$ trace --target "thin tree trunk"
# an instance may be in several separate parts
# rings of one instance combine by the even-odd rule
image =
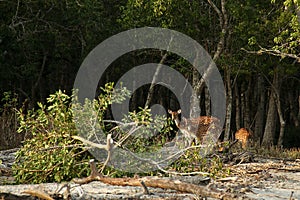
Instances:
[[[288,91],[288,100],[290,112],[290,116],[291,122],[292,120],[295,127],[299,127],[299,120],[297,116],[296,109],[294,106],[294,100],[293,102],[294,94],[290,91]]]
[[[276,114],[275,101],[274,96],[272,91],[269,99],[269,103],[267,115],[265,130],[264,129],[264,134],[262,142],[262,146],[269,146],[273,145],[274,141],[274,137],[276,124]]]
[[[277,95],[276,102],[277,106],[277,110],[280,122],[280,130],[277,146],[281,147],[283,146],[283,142],[285,130],[285,121],[283,117],[283,116],[281,109],[281,105],[280,100]]]
[[[202,91],[193,90],[192,92],[190,110],[192,111],[189,114],[190,118],[194,118],[199,116],[201,113],[200,102],[199,93],[200,95]],[[193,67],[192,80],[192,84],[195,85],[198,83],[199,79],[199,75],[198,71],[194,68]],[[199,58],[198,57],[199,53],[197,51],[197,58],[196,56],[195,61],[196,63],[197,59],[201,59]]]
[[[138,110],[139,105],[138,103],[139,97],[138,99],[139,95],[138,94],[140,93],[139,90],[135,90],[137,91],[133,91],[133,92],[130,105],[131,107],[130,111]],[[137,64],[137,62],[135,58],[136,57],[138,56],[134,55],[132,57],[132,61],[134,65],[132,66],[136,66]],[[133,88],[136,88],[136,80],[134,79],[132,80],[133,84]],[[133,68],[133,73],[136,74],[136,68]]]
[[[270,146],[274,144],[274,140],[276,127],[276,106],[275,97],[275,93],[274,89],[271,89],[269,97],[269,102],[267,115],[266,124],[264,132],[264,134],[262,142],[262,146],[266,146],[266,147]],[[273,79],[273,85],[276,85],[277,80],[276,76],[277,76],[275,72]]]
[[[277,146],[282,147],[283,143],[283,141],[285,130],[285,121],[283,117],[283,114],[281,109],[280,92],[281,81],[279,77],[279,73],[281,72],[275,72],[275,82],[272,87],[272,88],[274,91],[276,105],[280,123],[280,129],[278,141]]]
[[[298,118],[300,121],[300,94],[298,97]]]
[[[226,114],[225,131],[224,139],[227,140],[231,139],[230,138],[231,123],[232,113],[232,90],[230,76],[231,75],[229,67],[227,67],[226,72],[226,77],[227,95],[227,103]]]
[[[240,111],[241,115],[241,119],[240,124],[241,127],[245,127],[245,119],[244,121],[245,117],[246,109],[246,105],[245,100],[246,102],[245,98],[245,94],[244,83],[241,87],[241,94],[240,98],[241,102],[241,113]]]
[[[148,92],[146,101],[145,106],[146,107],[150,107],[150,105],[154,92],[154,88],[158,75],[160,72],[162,65],[166,59],[167,57],[167,53],[169,52],[166,52],[162,57],[159,63],[154,75]],[[169,49],[169,45],[170,46],[173,40],[173,35],[170,39],[168,47],[166,51],[170,50]]]
[[[237,84],[235,81],[235,107],[236,111],[235,109],[236,113],[235,120],[236,126],[236,130],[238,130],[242,127],[240,125],[241,119],[240,102],[240,98],[239,89]]]
[[[250,98],[251,90],[252,82],[250,78],[247,89],[244,95],[245,104],[244,117],[244,127],[246,128],[250,128],[248,129],[252,128],[250,126]]]
[[[150,105],[154,92],[154,88],[156,81],[161,69],[163,63],[166,59],[167,55],[167,53],[165,53],[162,58],[159,64],[158,65],[152,80],[148,93],[145,105],[145,109],[147,106],[149,109]]]
[[[257,90],[258,96],[257,94],[258,99],[257,106],[257,111],[255,119],[254,137],[259,140],[259,144],[261,141],[263,136],[264,126],[265,116],[264,118],[265,110],[265,95],[264,80],[262,75],[259,75],[257,81]]]
[[[43,75],[46,63],[47,57],[47,53],[44,53],[43,59],[42,62],[41,68],[36,81],[32,87],[31,90],[31,100],[30,104],[31,104],[30,108],[33,108],[34,106],[33,104],[37,102],[37,98],[36,95],[37,89],[40,83],[40,81]]]
[[[211,101],[209,92],[207,87],[205,87],[205,92],[204,90],[205,94],[205,106],[206,116],[210,116],[211,114]]]
[[[218,8],[211,0],[207,0],[210,5],[218,15],[220,23],[221,31],[220,39],[219,40],[216,51],[215,52],[212,60],[215,62],[215,61],[219,59],[221,55],[224,50],[225,46],[225,39],[227,35],[228,31],[228,19],[227,12],[225,6],[226,2],[225,0],[221,0],[221,9]],[[200,94],[202,90],[203,90],[205,85],[205,81],[210,74],[212,70],[212,66],[211,63],[199,81],[193,85],[193,90],[197,93],[195,94]]]

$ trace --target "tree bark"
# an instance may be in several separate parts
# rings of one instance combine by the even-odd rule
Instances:
[[[251,91],[252,87],[252,82],[250,78],[247,89],[244,95],[245,104],[244,117],[244,127],[250,129],[251,129],[250,116],[251,116],[250,111],[251,109],[250,108],[251,104],[250,106]]]
[[[300,94],[298,97],[298,120],[300,120]]]
[[[276,109],[275,90],[271,87],[270,91],[268,109],[266,123],[264,134],[262,142],[262,146],[266,146],[266,147],[270,146],[274,144],[274,140],[276,127]],[[276,86],[277,84],[277,72],[274,71],[273,84],[270,85]]]
[[[290,114],[290,119],[293,123],[295,127],[299,127],[299,120],[297,116],[297,112],[296,110],[297,106],[295,109],[294,104],[294,100],[293,102],[294,94],[290,91],[288,91],[288,99]]]
[[[245,107],[246,109],[245,96],[245,92],[243,90],[244,85],[243,87],[242,85],[240,98],[241,102],[241,118],[240,125],[241,127],[245,127],[245,119],[246,111]]]
[[[231,125],[232,111],[232,95],[231,78],[230,80],[231,73],[230,73],[231,71],[229,67],[226,67],[226,74],[225,74],[227,90],[227,103],[226,114],[225,131],[224,139],[227,140],[231,139],[230,138]]]
[[[198,117],[201,113],[200,103],[200,99],[199,97],[201,93],[202,89],[201,91],[194,90],[193,88],[191,99],[190,110],[192,111],[189,113],[189,117],[191,118],[195,118]],[[193,68],[193,72],[192,81],[193,86],[197,84],[199,80],[199,74],[197,70]],[[197,58],[196,56],[196,60],[201,58]],[[198,56],[198,53],[197,54]]]
[[[277,146],[281,147],[283,146],[283,142],[285,130],[285,121],[283,117],[283,115],[281,109],[281,103],[279,98],[279,94],[276,98],[277,111],[278,113],[280,124],[280,129],[278,141]]]
[[[241,115],[240,111],[241,113],[240,106],[240,96],[239,89],[236,81],[235,83],[235,110],[236,108],[235,112],[236,110],[235,120],[236,126],[236,130],[238,130],[242,127],[240,125],[241,119]]]
[[[162,57],[162,59],[161,59],[159,64],[158,65],[154,75],[151,83],[150,86],[147,96],[147,97],[145,105],[145,109],[147,106],[149,109],[150,105],[154,92],[154,87],[156,84],[156,82],[158,75],[160,72],[162,65],[166,59],[167,55],[167,51]],[[172,42],[172,38],[171,37],[170,43]]]
[[[207,87],[206,86],[204,93],[205,91],[205,106],[206,116],[211,116],[211,100],[209,92]]]
[[[219,59],[225,47],[225,37],[227,36],[228,28],[228,18],[225,6],[225,0],[221,0],[221,9],[218,8],[211,0],[207,0],[207,1],[217,14],[219,18],[221,31],[220,38],[218,43],[217,48],[212,59],[214,62]],[[212,65],[210,63],[207,69],[202,76],[200,80],[199,79],[194,82],[193,80],[193,89],[194,93],[192,94],[191,103],[191,110],[190,117],[193,117],[196,113],[200,112],[197,110],[193,110],[200,106],[196,106],[196,104],[199,103],[198,95],[201,94],[205,86],[205,81],[209,76],[211,73],[212,69]]]
[[[262,142],[262,146],[266,146],[267,147],[273,145],[274,141],[274,137],[276,128],[276,114],[275,101],[274,96],[272,91],[269,100],[269,102],[267,116],[265,130],[264,129],[264,134]]]
[[[275,81],[273,85],[272,86],[273,91],[274,89],[275,101],[277,110],[278,118],[279,116],[280,125],[280,129],[279,136],[277,144],[277,146],[281,147],[283,146],[283,142],[285,130],[285,122],[281,108],[280,93],[281,79],[279,77],[279,73],[281,72],[275,71]]]
[[[262,75],[258,75],[257,84],[257,110],[255,118],[254,137],[254,139],[258,140],[260,144],[263,137],[264,128],[265,116],[264,118],[265,110],[265,94],[264,79]]]
[[[38,75],[37,79],[31,89],[31,95],[30,108],[33,108],[35,103],[37,102],[37,98],[36,95],[37,89],[40,83],[40,81],[43,75],[47,59],[47,54],[45,51],[43,58],[40,71]]]

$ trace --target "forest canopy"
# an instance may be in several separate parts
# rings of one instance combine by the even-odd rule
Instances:
[[[61,90],[71,94],[76,75],[81,64],[91,50],[106,39],[122,31],[140,27],[160,27],[175,30],[185,34],[197,41],[212,57],[222,75],[226,91],[226,119],[224,129],[224,139],[232,139],[232,133],[243,127],[251,130],[254,134],[256,140],[266,146],[275,145],[290,147],[295,146],[299,147],[300,135],[299,121],[300,117],[300,48],[299,1],[294,0],[196,0],[103,0],[99,1],[89,0],[68,1],[64,0],[39,1],[29,0],[17,1],[3,0],[0,4],[0,96],[3,100],[0,105],[2,114],[5,106],[5,93],[9,91],[16,96],[19,107],[26,105],[26,109],[36,108],[37,102],[45,103],[48,96],[56,91]],[[209,94],[205,86],[198,87],[201,82],[201,77],[193,69],[191,65],[177,55],[163,51],[152,49],[134,51],[122,56],[114,62],[99,80],[99,87],[109,82],[115,82],[124,74],[135,66],[146,63],[160,63],[170,66],[181,73],[189,81],[200,97],[201,115],[210,115],[209,101]],[[172,92],[163,87],[154,87],[154,94],[151,100],[151,104],[160,104],[166,109],[179,109],[178,102],[174,100]],[[140,88],[132,94],[130,109],[135,111],[146,103],[150,84]]]

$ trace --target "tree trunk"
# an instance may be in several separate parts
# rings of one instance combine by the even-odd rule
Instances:
[[[244,95],[245,106],[244,113],[245,111],[244,116],[244,127],[250,129],[251,127],[250,120],[251,122],[250,117],[250,102],[251,92],[252,82],[250,78],[247,89]]]
[[[165,53],[162,57],[162,59],[161,59],[159,64],[158,65],[154,75],[152,79],[152,82],[151,82],[149,90],[147,96],[146,102],[144,107],[146,108],[146,107],[150,108],[151,105],[150,105],[154,92],[154,86],[156,85],[156,81],[161,69],[162,65],[166,59],[167,55],[167,53]],[[171,38],[170,42],[171,44],[171,42],[173,38]]]
[[[205,87],[205,92],[204,90],[205,96],[205,106],[206,116],[210,116],[211,114],[211,100],[209,92],[207,87]]]
[[[279,115],[280,127],[279,137],[278,139],[277,146],[282,147],[283,145],[283,141],[285,130],[285,119],[284,121],[283,114],[281,108],[280,93],[281,79],[279,77],[279,72],[275,72],[275,81],[272,87],[273,91],[274,89],[275,100],[277,109],[278,117]]]
[[[207,0],[207,1],[217,14],[219,18],[220,24],[221,32],[217,48],[214,54],[213,59],[214,62],[219,59],[225,47],[225,39],[227,35],[228,31],[228,18],[225,6],[226,2],[225,0],[221,0],[221,9],[218,8],[211,0]],[[191,116],[195,115],[192,113],[197,113],[197,110],[192,110],[194,109],[197,102],[193,101],[198,101],[199,103],[199,99],[197,97],[203,90],[205,85],[205,81],[209,75],[210,75],[212,70],[212,66],[210,65],[203,75],[201,79],[194,82],[194,79],[193,82],[193,88],[194,94],[192,94],[191,103],[191,110],[192,114],[189,115]]]
[[[236,130],[239,130],[241,128],[240,124],[241,120],[240,101],[240,95],[238,85],[235,81],[235,107],[236,111],[235,109],[236,113],[235,120],[236,126]]]
[[[262,146],[269,146],[273,145],[276,126],[276,114],[275,101],[274,96],[272,91],[269,99],[269,103],[267,115],[265,130],[264,129],[264,134],[262,142]]]
[[[240,101],[241,99],[241,118],[240,125],[241,127],[245,127],[245,123],[246,107],[246,102],[245,104],[246,99],[245,99],[246,97],[245,96],[244,85],[242,85],[241,92]]]
[[[200,99],[199,97],[202,91],[197,90],[193,89],[191,99],[190,110],[191,112],[189,114],[190,118],[194,118],[200,116],[201,112],[200,103]],[[193,72],[192,81],[193,86],[197,84],[199,80],[199,74],[197,70],[193,68]]]
[[[298,120],[300,120],[300,94],[298,97]]]
[[[43,59],[42,61],[41,68],[38,75],[37,79],[33,85],[31,89],[31,108],[33,108],[35,103],[37,102],[37,90],[39,85],[44,72],[45,67],[47,59],[47,53],[44,53]]]
[[[226,74],[225,74],[227,90],[227,103],[226,114],[225,131],[224,139],[227,140],[231,139],[230,138],[231,123],[232,111],[232,90],[230,77],[231,73],[230,72],[230,68],[228,67],[226,67]]]
[[[266,147],[270,146],[274,144],[274,140],[276,127],[276,109],[275,90],[271,88],[270,94],[269,97],[269,102],[267,116],[265,129],[263,138],[262,142],[262,146],[266,146]],[[274,71],[273,84],[271,85],[276,86],[277,82],[277,73],[275,72]]]
[[[288,91],[288,99],[290,114],[290,119],[293,123],[295,127],[299,127],[299,120],[297,116],[296,110],[297,106],[295,109],[294,104],[294,100],[293,102],[294,94],[290,91]]]
[[[265,94],[264,79],[262,75],[261,74],[258,76],[257,83],[257,94],[258,92],[257,99],[257,111],[255,119],[254,138],[260,141],[259,142],[260,144],[263,137],[264,125],[265,119],[264,114],[265,116]]]

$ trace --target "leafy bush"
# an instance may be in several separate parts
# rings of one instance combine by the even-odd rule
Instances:
[[[17,183],[31,183],[54,182],[68,181],[73,178],[87,176],[90,172],[88,162],[92,157],[83,143],[79,140],[75,140],[73,136],[84,134],[84,138],[94,142],[105,144],[105,135],[109,133],[113,135],[114,141],[119,142],[123,139],[122,147],[126,148],[134,152],[154,152],[164,144],[170,131],[169,121],[164,117],[151,115],[150,109],[141,107],[139,112],[131,112],[125,117],[122,122],[106,121],[104,119],[109,107],[113,103],[120,103],[131,94],[126,88],[115,89],[112,83],[108,83],[102,88],[102,92],[97,99],[92,101],[87,100],[82,104],[76,101],[76,91],[71,97],[59,91],[47,98],[47,104],[45,105],[38,103],[38,109],[28,111],[26,115],[20,110],[18,114],[20,126],[18,132],[32,136],[23,142],[23,146],[17,153],[16,161],[13,166],[14,177]],[[190,172],[196,170],[209,172],[213,176],[217,176],[222,170],[222,164],[220,160],[202,158],[197,150],[193,151],[188,151],[170,167],[182,172]],[[119,171],[111,167],[106,167],[103,173],[118,177],[131,174]],[[103,140],[99,140],[99,129],[105,134],[101,134]],[[155,172],[149,174],[155,174]]]
[[[80,144],[71,137],[77,133],[72,118],[72,112],[70,108],[70,97],[61,91],[59,91],[47,98],[48,106],[38,103],[38,110],[31,110],[25,115],[20,112],[19,114],[20,126],[18,131],[21,133],[31,134],[31,139],[25,140],[22,148],[17,153],[16,161],[13,167],[14,175],[17,183],[32,183],[51,182],[55,181],[60,182],[63,180],[69,180],[74,177],[78,177],[87,174],[89,169],[86,162],[90,157],[88,153],[82,148],[82,144]]]
[[[91,157],[84,144],[77,140],[73,139],[73,136],[78,134],[78,131],[73,120],[74,114],[74,110],[72,106],[74,106],[78,109],[86,107],[87,101],[83,106],[79,103],[71,104],[71,97],[65,94],[61,90],[47,98],[47,106],[38,102],[38,110],[30,110],[26,115],[19,111],[19,119],[20,123],[19,132],[25,134],[31,133],[31,139],[25,140],[22,148],[17,153],[16,161],[13,167],[14,176],[17,183],[29,183],[56,182],[67,181],[76,177],[80,177],[88,175],[90,171],[88,161]],[[113,83],[109,83],[102,89],[102,93],[97,100],[95,104],[99,118],[96,119],[100,121],[100,126],[103,126],[103,116],[109,105],[115,102],[119,102],[123,100],[125,96],[129,94],[125,89],[116,91],[113,87]],[[90,113],[82,113],[89,117]],[[87,116],[85,120],[90,120]],[[73,97],[77,96],[74,93]]]

